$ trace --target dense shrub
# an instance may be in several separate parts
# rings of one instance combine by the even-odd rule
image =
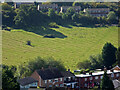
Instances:
[[[57,24],[55,22],[51,22],[49,25],[49,27],[54,28],[59,28]]]
[[[26,44],[27,45],[31,46],[31,41],[28,40]]]

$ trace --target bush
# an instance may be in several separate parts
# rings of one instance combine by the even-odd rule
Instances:
[[[55,36],[50,34],[46,35],[44,35],[44,38],[55,38]]]
[[[28,40],[26,45],[32,46],[31,43],[32,42]]]
[[[57,24],[55,22],[51,22],[49,25],[49,27],[54,28],[59,28]]]

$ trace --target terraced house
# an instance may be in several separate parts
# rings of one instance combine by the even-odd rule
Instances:
[[[27,78],[29,77],[23,78],[25,79],[21,79],[18,81],[20,84],[21,88],[27,88],[34,87],[35,83],[35,85],[37,84],[37,86],[36,86],[35,87],[46,88],[53,87],[53,86],[58,87],[66,87],[75,88],[77,83],[75,80],[75,75],[71,72],[70,71],[70,70],[62,72],[60,71],[56,68],[49,68],[45,69],[43,68],[38,70],[37,70],[33,72],[33,74],[28,78],[32,78],[32,80],[28,80]],[[27,82],[25,84],[21,83],[23,82]],[[24,81],[27,80],[29,81]],[[33,85],[33,86],[29,86],[32,85]]]
[[[76,12],[80,12],[81,11],[81,7],[79,6],[63,6],[61,7],[60,8],[60,12],[62,13],[63,11],[63,13],[67,11],[68,8],[74,8],[72,9]]]
[[[84,12],[90,14],[91,16],[100,17],[105,16],[106,17],[110,11],[109,8],[87,8],[89,9],[84,9]]]
[[[48,11],[49,8],[55,10],[55,11],[59,11],[59,9],[58,5],[54,3],[55,4],[39,4],[38,6],[38,10],[41,10]]]
[[[76,85],[80,88],[87,88],[85,89],[89,88],[93,88],[94,86],[98,86],[99,88],[100,84],[100,83],[104,73],[104,71],[97,71],[93,73],[79,74],[81,75],[75,75],[77,79],[78,85]],[[120,67],[118,66],[114,67],[113,69],[109,70],[107,70],[107,73],[109,77],[113,80],[120,80]]]

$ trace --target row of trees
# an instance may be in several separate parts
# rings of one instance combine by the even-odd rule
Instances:
[[[110,43],[106,43],[103,47],[102,52],[101,54],[94,56],[90,56],[89,59],[78,63],[77,67],[79,68],[88,69],[105,68],[104,67],[104,66],[108,68],[112,68],[112,65],[119,64],[120,66],[119,62],[120,64],[119,52],[120,54],[120,48],[118,48],[118,51],[116,47],[115,47]]]
[[[93,17],[88,14],[83,13],[82,11],[78,13],[75,12],[73,8],[68,8],[66,12],[64,13],[60,13],[56,11],[52,10],[54,9],[49,9],[47,13],[46,11],[45,13],[41,11],[38,11],[37,8],[36,4],[34,5],[21,5],[20,8],[16,9],[15,9],[10,5],[6,3],[3,3],[2,6],[2,12],[3,20],[2,18],[3,24],[3,25],[12,26],[20,27],[20,28],[24,27],[28,27],[33,25],[36,26],[41,25],[46,22],[52,22],[50,21],[54,22],[52,21],[59,23],[57,24],[62,23],[63,23],[63,19],[64,21],[68,21],[71,20],[71,22],[75,22],[80,23],[83,25],[100,24],[111,24],[118,23],[118,20],[116,19],[116,15],[113,11],[109,13],[107,18],[103,17],[97,18],[99,17]]]

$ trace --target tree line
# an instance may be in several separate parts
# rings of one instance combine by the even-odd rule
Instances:
[[[20,5],[20,7],[16,9],[10,4],[8,3],[4,3],[0,5],[2,5],[2,22],[4,27],[7,26],[19,28],[34,26],[40,26],[45,23],[48,22],[56,22],[58,24],[62,24],[64,22],[70,22],[68,21],[79,23],[83,25],[83,26],[99,24],[117,24],[118,22],[117,17],[116,19],[117,15],[117,10],[115,6],[114,9],[114,10],[109,13],[107,17],[93,17],[88,14],[87,14],[82,11],[81,11],[78,13],[77,14],[73,8],[68,8],[66,12],[65,13],[61,13],[53,10],[54,9],[50,9],[46,12],[42,11],[38,11],[37,9],[37,5],[36,3],[33,5]],[[84,5],[81,3],[76,3],[74,4],[73,2],[73,6],[76,5],[84,6],[85,9],[85,5],[88,6],[86,5],[88,4],[83,3],[86,4]],[[100,6],[99,5],[98,3],[96,7]],[[91,5],[90,3],[89,6]]]

